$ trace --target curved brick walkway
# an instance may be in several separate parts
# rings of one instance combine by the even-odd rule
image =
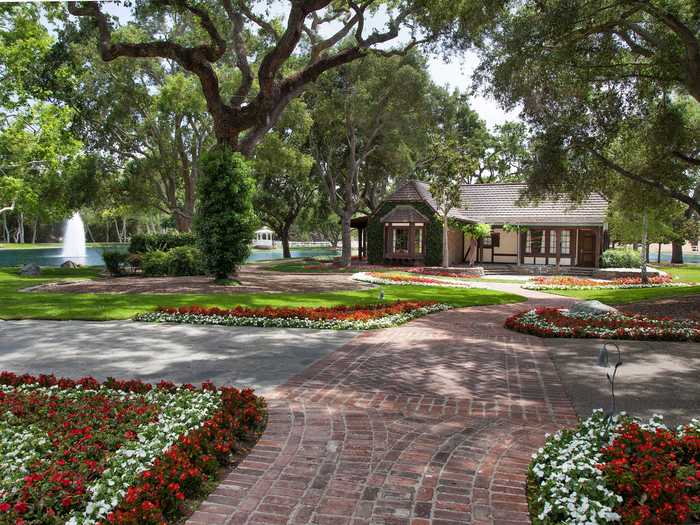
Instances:
[[[259,443],[238,468],[232,471],[187,523],[238,525],[257,524],[410,525],[513,524],[529,523],[524,488],[527,463],[533,451],[543,443],[544,434],[574,421],[576,416],[544,347],[538,339],[502,329],[504,317],[525,307],[521,304],[456,310],[429,316],[397,328],[365,333],[296,376],[270,396],[270,423]],[[535,292],[526,294],[539,304],[562,305],[566,300]]]

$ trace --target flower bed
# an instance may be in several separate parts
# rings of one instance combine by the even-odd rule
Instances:
[[[608,281],[564,276],[556,276],[554,277],[535,277],[528,283],[522,286],[523,288],[533,290],[586,290],[602,288],[611,289],[646,288],[669,287],[682,287],[693,286],[693,283],[674,282],[672,278],[668,276],[663,276],[649,277],[649,284],[642,284],[640,277],[634,277],[620,278]]]
[[[426,277],[397,272],[360,272],[352,275],[352,279],[373,284],[396,285],[436,286],[441,287],[447,287],[466,288],[471,287],[469,283],[457,278],[430,277]]]
[[[459,279],[480,279],[481,275],[475,273],[471,273],[465,272],[461,273],[445,271],[438,270],[433,268],[418,267],[416,268],[409,268],[405,271],[415,274],[430,276],[445,277]]]
[[[619,313],[594,314],[572,313],[566,310],[551,308],[538,308],[511,316],[505,322],[505,327],[517,331],[542,337],[647,340],[680,341],[700,342],[700,322],[688,320],[677,320],[662,318],[655,318]]]
[[[134,319],[138,321],[153,322],[166,322],[215,325],[269,327],[326,329],[345,330],[363,330],[392,327],[428,314],[449,309],[449,305],[428,301],[399,301],[392,303],[381,303],[368,305],[309,308],[300,307],[294,308],[276,308],[272,307],[258,308],[236,307],[232,309],[208,308],[197,306],[174,308],[160,307],[157,311],[137,315]]]
[[[136,381],[109,380],[102,384],[89,377],[76,381],[48,376],[22,376],[2,371],[0,381],[0,524],[160,524],[175,521],[187,511],[187,499],[203,497],[208,481],[215,478],[220,468],[262,431],[265,421],[265,402],[250,390],[219,389],[206,382],[199,390],[190,385],[176,386],[165,381],[154,386]]]
[[[692,514],[700,512],[700,422],[696,421],[675,430],[667,429],[657,417],[646,424],[623,415],[608,421],[601,411],[595,411],[592,417],[581,422],[578,427],[560,431],[548,438],[545,444],[533,457],[528,474],[528,497],[532,522],[536,525],[568,523],[594,524],[615,523],[647,525],[685,524]]]

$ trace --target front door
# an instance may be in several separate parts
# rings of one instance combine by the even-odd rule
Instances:
[[[589,230],[579,230],[579,237],[578,260],[578,266],[589,267],[595,267],[596,249],[596,232]]]

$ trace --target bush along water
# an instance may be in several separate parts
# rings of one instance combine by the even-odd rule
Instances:
[[[204,255],[204,264],[208,272],[212,274],[218,279],[223,280],[247,259],[250,253],[250,247],[257,222],[252,205],[252,196],[254,185],[251,168],[243,156],[223,146],[219,146],[201,157],[201,172],[198,181],[198,204],[193,226],[201,250]]]
[[[148,277],[163,276],[184,276],[203,275],[206,273],[202,255],[199,249],[193,246],[181,246],[170,250],[166,252],[158,250],[147,252],[141,255],[140,262],[144,275]]]
[[[194,234],[186,232],[166,232],[168,233],[146,234],[137,234],[132,236],[128,252],[133,254],[140,253],[144,253],[157,250],[162,251],[166,251],[183,246],[195,246],[196,242]]]

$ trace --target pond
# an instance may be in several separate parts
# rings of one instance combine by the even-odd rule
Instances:
[[[35,248],[7,249],[0,249],[0,267],[17,266],[31,262],[35,262],[41,266],[59,266],[67,259],[62,256],[60,247],[52,247],[44,248],[39,247]],[[87,257],[82,261],[75,260],[76,263],[91,266],[99,266],[104,264],[102,254],[105,249],[127,251],[127,244],[106,246],[87,247]],[[292,257],[329,256],[337,255],[338,251],[328,248],[292,248],[291,253]],[[248,260],[249,262],[273,259],[282,259],[282,249],[262,250],[253,249]]]

